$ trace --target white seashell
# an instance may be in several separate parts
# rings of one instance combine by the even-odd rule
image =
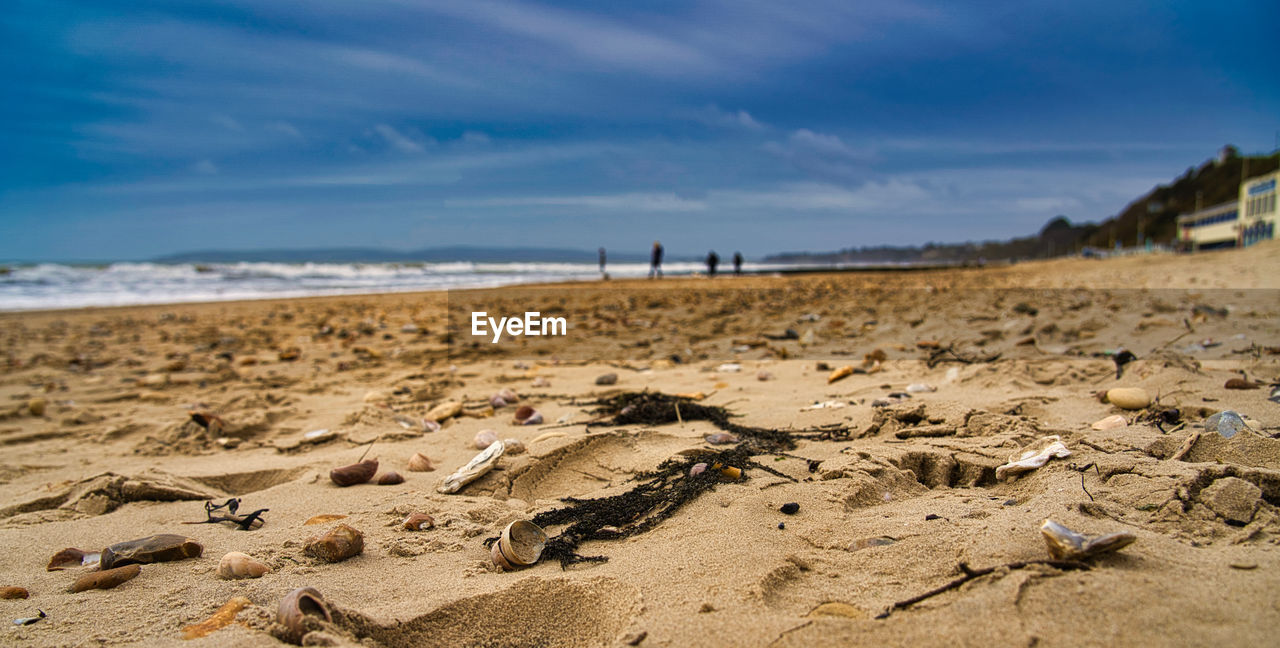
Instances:
[[[441,493],[457,493],[466,485],[482,476],[495,466],[499,459],[504,453],[505,447],[503,443],[495,441],[492,445],[477,455],[468,463],[446,478],[437,491]]]
[[[241,552],[229,552],[222,557],[219,563],[217,573],[220,578],[230,580],[235,579],[258,578],[271,571],[270,567],[255,560],[250,556]]]
[[[1127,421],[1123,415],[1116,414],[1105,418],[1095,422],[1091,425],[1092,429],[1097,430],[1107,430],[1123,428],[1128,425]]]
[[[923,383],[915,383],[907,386],[905,391],[912,394],[919,393],[935,392],[937,388],[931,385]]]
[[[724,363],[717,367],[716,371],[724,373],[735,373],[741,371],[741,365],[736,363]]]
[[[996,468],[996,479],[1002,479],[1006,476],[1030,471],[1046,464],[1050,458],[1056,457],[1061,458],[1069,456],[1071,453],[1061,441],[1060,436],[1052,435],[1039,439],[1011,456],[1009,462]]]
[[[1129,532],[1119,532],[1095,536],[1086,536],[1071,530],[1049,519],[1045,519],[1040,527],[1051,558],[1057,560],[1082,560],[1118,550],[1131,544],[1136,540],[1136,536]]]
[[[442,428],[441,424],[435,420],[427,418],[423,419],[422,426],[424,433],[437,432]]]
[[[498,441],[498,436],[496,432],[492,430],[486,429],[487,430],[482,430],[475,435],[473,442],[476,448],[482,450],[487,448],[497,441]]]
[[[845,403],[841,401],[824,401],[801,409],[801,411],[827,409],[836,409],[845,407]]]

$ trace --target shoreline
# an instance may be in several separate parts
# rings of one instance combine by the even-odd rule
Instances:
[[[7,632],[24,645],[180,646],[183,627],[201,622],[237,595],[248,601],[235,620],[204,640],[247,648],[281,647],[275,609],[291,589],[314,586],[336,614],[308,640],[339,646],[475,645],[694,646],[709,636],[739,646],[1120,644],[1185,645],[1264,644],[1280,618],[1269,594],[1280,588],[1280,409],[1268,399],[1271,382],[1280,381],[1280,246],[1210,256],[1045,262],[920,273],[832,273],[795,276],[574,282],[468,290],[0,313],[4,359],[0,365],[0,586],[23,586],[30,598],[0,601],[9,617],[49,616]],[[707,442],[720,428],[696,415],[699,406],[724,408],[735,424],[794,436],[794,449],[748,448],[732,468],[643,534],[581,542],[580,554],[608,559],[564,569],[550,558],[519,571],[498,571],[484,542],[509,525],[567,506],[562,499],[622,496],[663,463],[740,447]],[[90,567],[45,571],[51,555],[69,545],[88,551],[162,532],[192,537],[203,546],[200,557],[143,565],[139,575],[111,590],[66,591]],[[450,334],[446,323],[474,302],[501,314],[526,306],[570,319],[569,335],[480,345]],[[1088,571],[1052,567],[1040,528],[1045,518],[1084,534],[1132,533],[1134,544],[1088,561]],[[626,392],[690,395],[673,419],[603,425],[598,402]],[[475,438],[486,429],[524,444],[456,495],[437,491],[444,477],[476,456]],[[303,545],[342,523],[363,533],[363,552],[336,564],[310,557]],[[1021,475],[995,476],[1013,454],[1046,436],[1057,436],[1071,453]],[[245,532],[226,524],[184,524],[205,518],[203,502],[235,497],[245,511],[267,508],[263,527]],[[336,487],[329,471],[358,461],[365,451],[404,482]],[[272,569],[255,580],[218,579],[219,559],[241,551]],[[514,425],[514,404],[491,408],[490,397],[506,388],[544,416],[541,425]],[[1222,409],[1238,411],[1253,429],[1223,439],[1203,422]],[[965,576],[958,564],[993,572],[904,609],[893,606]],[[1125,410],[1096,396],[1115,387],[1143,390],[1151,403]],[[401,522],[415,511],[433,517],[433,527],[411,532]],[[1118,378],[1112,352],[1120,346],[1136,355]],[[414,453],[429,456],[435,471],[409,471]],[[455,404],[436,432],[421,421]],[[192,411],[217,415],[219,429],[199,425]],[[1262,389],[1226,389],[1243,374]],[[1164,422],[1166,408],[1178,408],[1178,423]],[[343,517],[308,526],[318,514]]]

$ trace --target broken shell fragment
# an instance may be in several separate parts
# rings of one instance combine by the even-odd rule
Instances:
[[[415,472],[424,472],[436,470],[428,456],[416,452],[408,461],[408,470]]]
[[[502,442],[506,453],[514,455],[523,453],[526,451],[526,447],[524,443],[518,439],[513,438],[503,439]]]
[[[307,631],[307,619],[332,623],[332,617],[322,596],[315,588],[303,587],[291,591],[282,598],[278,607],[276,620],[285,630],[283,640],[299,645]]]
[[[1243,390],[1253,390],[1261,388],[1261,384],[1241,378],[1233,378],[1226,381],[1224,385],[1224,389]]]
[[[853,373],[853,366],[846,365],[836,369],[830,373],[827,380],[828,384],[831,384],[848,376]]]
[[[29,597],[29,593],[25,588],[13,586],[0,588],[0,599],[6,599],[10,600],[19,599],[26,599]]]
[[[76,580],[70,587],[70,592],[77,593],[93,589],[111,589],[137,576],[140,572],[141,567],[137,564],[131,564],[124,566],[85,574]]]
[[[433,528],[434,524],[434,519],[429,514],[415,512],[406,517],[402,524],[405,529],[412,531],[416,531]]]
[[[1204,423],[1205,431],[1216,432],[1225,438],[1231,438],[1241,431],[1246,430],[1255,431],[1245,423],[1243,419],[1237,412],[1230,410],[1226,410],[1214,414],[1205,419]]]
[[[344,487],[367,482],[374,476],[378,468],[378,462],[376,458],[362,461],[358,463],[333,469],[330,473],[331,480],[340,487]]]
[[[217,573],[220,578],[227,580],[233,580],[251,578],[258,578],[271,571],[270,567],[255,560],[250,556],[241,552],[229,552],[222,557],[219,563]]]
[[[696,476],[705,472],[708,467],[708,464],[703,462],[693,464],[690,468],[689,473],[690,478]]]
[[[1069,456],[1071,453],[1062,442],[1058,435],[1050,435],[1036,441],[1010,456],[1009,462],[996,468],[996,479],[1003,479],[1007,475],[1012,475],[1030,471],[1046,464],[1050,458],[1056,457],[1060,458]]]
[[[425,414],[425,418],[433,421],[440,422],[457,415],[462,411],[463,404],[459,401],[449,401],[440,404],[430,410]]]
[[[707,442],[714,445],[721,445],[737,443],[739,439],[737,436],[731,433],[722,431],[709,434],[704,437]]]
[[[531,522],[519,520],[508,525],[491,548],[491,557],[494,563],[506,570],[513,570],[529,566],[537,562],[546,544],[547,536],[544,530]]]
[[[137,563],[149,563],[173,561],[200,557],[204,547],[193,538],[174,534],[159,534],[139,539],[113,544],[102,551],[100,559],[101,570],[109,570],[115,567]]]
[[[1127,421],[1123,415],[1116,414],[1105,418],[1095,422],[1091,425],[1092,429],[1097,430],[1107,430],[1123,428],[1127,426]]]
[[[495,442],[454,473],[446,477],[443,483],[436,491],[443,493],[458,493],[464,486],[477,479],[492,469],[504,452],[505,448],[504,444],[499,441]]]
[[[489,400],[491,406],[496,409],[518,402],[519,398],[515,391],[509,388],[504,388],[493,395]]]
[[[1040,528],[1044,537],[1050,557],[1056,560],[1084,560],[1124,548],[1136,540],[1136,536],[1130,532],[1119,532],[1095,536],[1085,536],[1049,519],[1045,519]]]
[[[377,485],[394,485],[404,483],[404,477],[397,472],[393,471],[389,471],[380,475],[377,481]]]
[[[498,441],[498,436],[496,432],[492,430],[486,429],[487,430],[482,430],[476,434],[473,440],[473,443],[476,448],[482,450],[487,448],[495,442]]]
[[[47,567],[47,571],[55,571],[75,567],[97,564],[100,558],[100,553],[96,552],[88,553],[75,548],[67,548],[60,551],[52,557]]]
[[[1114,388],[1106,391],[1106,400],[1120,408],[1128,410],[1134,410],[1146,408],[1150,405],[1151,399],[1149,395],[1144,389],[1138,388]]]
[[[304,526],[308,525],[325,524],[334,521],[347,518],[347,515],[337,514],[319,514],[310,518],[303,523]]]
[[[518,425],[533,425],[540,424],[544,421],[542,414],[533,408],[526,405],[517,409],[512,422]]]
[[[230,599],[207,619],[197,624],[185,626],[182,630],[182,638],[186,640],[204,637],[232,623],[240,612],[252,602],[243,596],[235,596]]]
[[[340,562],[361,553],[364,545],[363,534],[359,531],[345,524],[340,524],[322,536],[308,538],[304,547],[304,553],[325,562],[333,563]]]

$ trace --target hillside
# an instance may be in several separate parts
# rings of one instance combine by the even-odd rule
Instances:
[[[1157,244],[1170,245],[1176,241],[1176,221],[1178,215],[1231,200],[1237,197],[1241,179],[1263,175],[1280,168],[1280,152],[1265,156],[1240,156],[1234,147],[1227,146],[1224,157],[1207,160],[1198,167],[1191,168],[1168,185],[1160,185],[1127,205],[1120,213],[1099,223],[1073,224],[1066,216],[1058,216],[1047,223],[1036,235],[1002,241],[969,242],[956,244],[929,243],[923,246],[887,246],[852,248],[826,253],[784,253],[767,257],[766,262],[793,263],[892,263],[929,262],[969,262],[981,260],[1045,258],[1078,253],[1087,247],[1110,249],[1118,243],[1122,246],[1141,246],[1140,236]]]

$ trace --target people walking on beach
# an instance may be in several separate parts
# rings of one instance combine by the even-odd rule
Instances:
[[[719,257],[713,249],[709,253],[706,259],[706,265],[707,263],[709,277],[714,278],[719,261]]]
[[[735,251],[733,256],[734,274],[737,275],[741,275],[741,270],[744,259],[740,251]]]
[[[664,249],[659,241],[654,241],[651,256],[651,267],[649,273],[650,280],[656,276],[661,279],[662,273],[661,266],[663,258]]]
[[[606,249],[603,247],[598,248],[599,270],[602,276],[607,276],[605,272],[606,262]]]

